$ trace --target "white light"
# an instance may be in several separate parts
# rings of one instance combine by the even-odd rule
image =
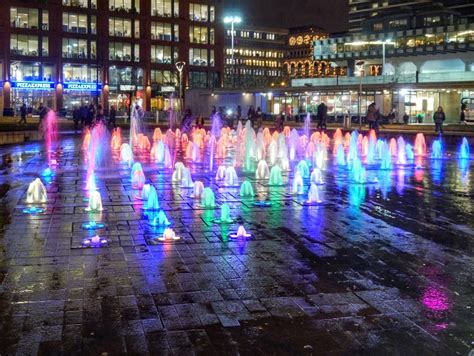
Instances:
[[[232,114],[232,110],[230,109],[228,110],[227,111],[227,115],[231,115]]]
[[[272,92],[268,92],[267,94],[268,98],[270,98],[274,95],[273,94]]]
[[[404,96],[408,94],[408,89],[401,89],[400,91],[400,95],[403,95]]]
[[[241,23],[242,19],[238,16],[226,16],[224,19],[224,23]]]

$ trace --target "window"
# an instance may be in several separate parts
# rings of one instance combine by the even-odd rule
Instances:
[[[208,50],[206,49],[192,48],[190,49],[189,50],[189,61],[190,65],[199,66],[207,66],[208,64]]]
[[[179,42],[179,26],[178,24],[174,24],[173,26],[174,30],[173,38],[175,42]]]
[[[97,51],[96,50],[96,41],[90,41],[90,57],[91,59],[95,59],[97,58],[96,55]]]
[[[425,17],[424,20],[424,26],[431,26],[436,25],[441,23],[441,17],[439,16],[431,16],[429,17]]]
[[[41,54],[43,56],[48,56],[49,54],[49,40],[47,36],[43,36],[42,39],[42,49]]]
[[[267,33],[266,35],[266,39],[269,40],[275,40],[275,34],[273,34]]]
[[[128,19],[118,18],[109,18],[109,34],[110,36],[121,37],[126,37],[130,38],[132,35],[132,21]]]
[[[63,38],[62,44],[62,48],[63,58],[73,58],[86,59],[88,54],[87,44],[87,40],[81,39],[67,38]]]
[[[88,32],[87,19],[87,15],[83,14],[72,13],[64,12],[63,15],[63,32],[78,33],[85,34]]]
[[[140,21],[138,20],[134,20],[134,38],[139,39],[140,37]]]
[[[191,88],[204,88],[208,87],[207,78],[207,72],[200,72],[190,71],[189,74],[189,84]]]
[[[204,44],[208,44],[209,43],[208,34],[208,27],[190,26],[189,37],[190,35],[190,43]]]
[[[11,27],[22,28],[38,29],[38,9],[25,8],[11,7],[10,10],[10,21]]]
[[[151,29],[151,35],[152,39],[166,41],[172,41],[172,25],[169,23],[156,22],[152,22]]]
[[[113,61],[131,61],[132,59],[132,46],[130,43],[114,42],[110,42],[109,45],[109,59]]]
[[[97,68],[89,65],[71,64],[63,64],[63,81],[68,82],[95,82],[97,79]]]
[[[168,17],[172,17],[173,13],[173,1],[171,0],[152,0],[152,16]],[[177,2],[174,7],[177,8]],[[175,17],[177,17],[176,14]]]
[[[26,62],[16,61],[11,63],[10,68],[10,79],[13,81],[40,81],[42,78],[41,73],[41,67],[40,63],[36,62]]]
[[[373,28],[375,31],[379,31],[383,30],[383,23],[375,23],[373,26]]]
[[[10,46],[11,54],[13,55],[34,56],[38,56],[38,51],[39,45],[37,36],[22,35],[12,34],[10,40]]]
[[[400,19],[398,20],[393,20],[389,21],[389,28],[393,29],[404,28],[408,26],[408,20],[406,19]]]
[[[134,44],[134,60],[135,62],[139,62],[140,60],[140,45],[138,44]]]
[[[63,0],[62,2],[64,6],[78,7],[81,8],[89,8],[96,9],[97,7],[97,1],[95,0],[90,0],[90,5],[90,7],[88,3],[89,1],[87,0]]]
[[[189,6],[189,14],[190,20],[200,22],[206,22],[210,21],[213,22],[215,14],[214,13],[214,8],[213,6],[209,7],[208,5],[190,3]],[[209,8],[212,8],[212,14],[210,14]]]
[[[140,8],[139,7],[140,1],[138,0],[109,0],[109,9],[112,11],[124,12],[129,13],[139,13]]]
[[[109,83],[111,86],[128,85],[143,85],[143,68],[122,67],[114,66],[109,67]]]
[[[46,31],[49,30],[49,12],[46,10],[42,10],[42,24],[41,29]]]
[[[214,66],[215,65],[214,58],[214,50],[210,50],[209,59],[209,64],[210,66]]]
[[[96,16],[94,15],[91,16],[90,27],[90,33],[92,34],[96,34],[97,32],[97,23]]]
[[[169,85],[177,85],[178,83],[178,79],[176,73],[170,71],[156,70],[151,70],[151,82],[153,83]]]
[[[171,52],[171,46],[152,45],[151,48],[151,59],[152,63],[161,63],[170,64],[172,63]]]

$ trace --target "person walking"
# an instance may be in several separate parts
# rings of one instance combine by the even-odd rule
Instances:
[[[82,104],[80,108],[80,118],[81,126],[84,126],[87,119],[88,109],[86,105],[84,104]]]
[[[24,123],[26,126],[27,121],[26,123],[27,111],[28,113],[27,107],[25,103],[23,103],[23,104],[20,108],[20,112],[21,118],[19,122],[19,124],[20,124]]]
[[[403,116],[403,122],[406,126],[409,122],[409,115],[405,112]]]
[[[366,118],[369,126],[369,130],[376,130],[377,123],[376,122],[376,118],[377,112],[376,105],[377,104],[373,103],[369,105],[367,112]]]
[[[46,107],[42,105],[44,104],[42,103],[41,102],[38,108],[39,118],[39,126],[40,128],[42,124],[45,117],[46,117],[47,111]]]
[[[321,129],[322,130],[327,128],[326,122],[327,120],[327,107],[323,101],[318,107],[317,110],[317,118],[318,122],[317,129]]]
[[[81,120],[81,116],[80,109],[79,107],[75,107],[73,111],[73,118],[74,126],[75,130],[78,130],[79,126],[79,121]]]
[[[109,118],[108,122],[109,126],[112,126],[112,128],[116,128],[116,120],[117,112],[115,106],[116,105],[112,105],[109,114]]]
[[[254,126],[254,122],[256,113],[255,111],[255,108],[251,104],[247,113],[247,119],[251,121],[251,125],[253,129]]]
[[[433,120],[435,124],[435,132],[438,133],[443,134],[443,127],[442,127],[446,117],[444,112],[442,106],[439,106],[437,111],[433,114]]]
[[[95,118],[96,112],[94,105],[91,103],[88,108],[87,115],[85,123],[86,126],[91,127]]]
[[[242,114],[242,110],[240,105],[238,105],[236,111],[236,117],[237,121],[240,121]]]

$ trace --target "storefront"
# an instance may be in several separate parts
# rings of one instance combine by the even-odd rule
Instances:
[[[55,108],[55,83],[51,81],[10,81],[11,89],[11,97],[10,106],[18,113],[21,106],[24,103],[33,111],[38,108],[41,103],[46,107]]]
[[[88,105],[99,101],[100,93],[102,89],[102,84],[100,83],[67,82],[63,84],[64,91],[63,98],[63,109],[66,109],[67,114],[71,114],[72,110],[76,107],[84,105]]]

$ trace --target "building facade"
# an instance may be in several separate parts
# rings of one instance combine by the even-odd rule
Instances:
[[[37,107],[40,102],[57,110],[71,110],[73,106],[97,101],[107,107],[113,104],[120,110],[124,110],[137,99],[141,99],[146,110],[162,110],[171,104],[170,97],[178,97],[180,79],[183,87],[196,87],[209,88],[222,86],[224,36],[218,1],[187,0],[71,0],[29,1],[7,0],[1,4],[7,11],[0,12],[0,78],[2,85],[3,110],[7,113],[25,102],[32,107]],[[176,62],[186,62],[180,78],[176,66]]]
[[[283,65],[283,61],[286,54],[285,46],[288,30],[284,29],[270,28],[246,25],[239,25],[234,28],[234,54],[232,57],[232,35],[230,25],[225,30],[225,51],[224,56],[225,66],[224,87],[245,89],[254,88],[262,88],[288,85],[288,79]]]
[[[429,4],[422,7],[418,1],[414,7],[405,7],[398,14],[393,12],[383,12],[364,21],[363,31],[316,41],[314,47],[314,60],[328,61],[335,67],[347,68],[347,73],[343,75],[314,78],[306,77],[292,80],[292,90],[301,92],[298,97],[307,111],[312,111],[322,100],[328,105],[330,115],[341,116],[350,113],[355,116],[364,116],[369,103],[375,102],[385,116],[394,109],[401,118],[404,113],[408,114],[413,122],[432,123],[432,115],[439,105],[443,107],[447,115],[448,122],[459,122],[461,102],[474,105],[474,25],[472,17],[449,7],[445,7]]]

